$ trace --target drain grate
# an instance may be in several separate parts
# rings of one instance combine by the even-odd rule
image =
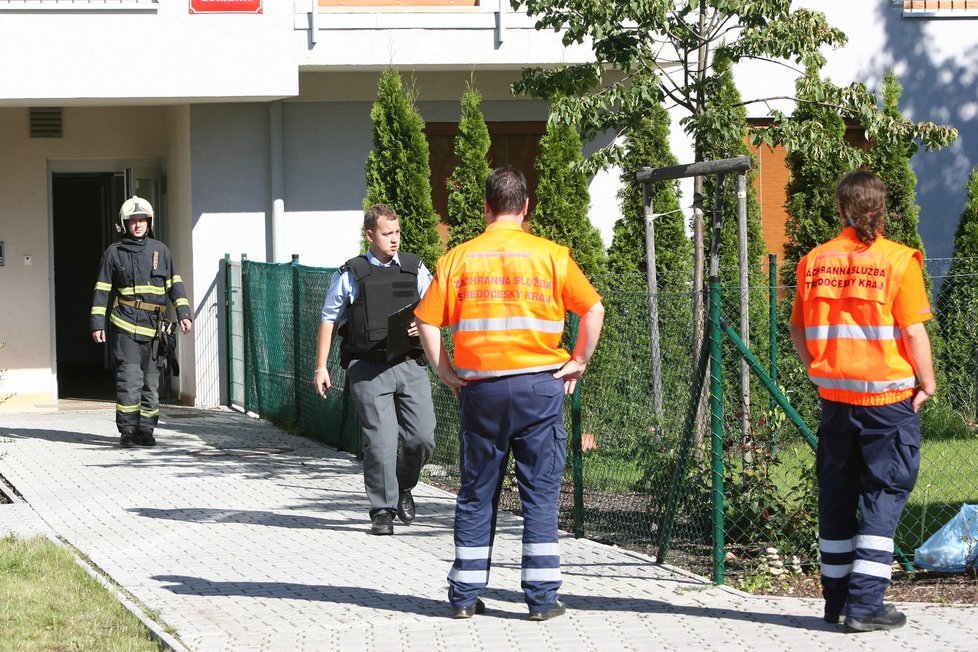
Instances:
[[[188,455],[204,457],[235,456],[241,457],[248,456],[266,456],[275,455],[293,452],[294,449],[283,447],[278,448],[274,447],[258,447],[254,448],[207,448],[195,449],[188,451]]]

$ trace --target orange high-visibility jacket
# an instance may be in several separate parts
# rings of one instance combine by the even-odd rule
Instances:
[[[494,221],[483,234],[449,251],[438,261],[434,281],[414,313],[419,319],[436,326],[451,326],[454,345],[454,365],[459,376],[466,379],[480,379],[558,369],[570,359],[570,354],[559,346],[564,328],[564,319],[567,309],[582,315],[599,301],[600,297],[572,259],[567,248],[523,231],[518,224]]]
[[[813,249],[800,262],[797,269],[798,291],[807,346],[813,358],[808,370],[809,376],[824,399],[856,405],[884,405],[898,402],[912,396],[916,381],[913,369],[906,351],[900,328],[893,315],[894,300],[911,258],[922,260],[920,252],[881,237],[868,247],[860,242],[852,232],[843,235]]]

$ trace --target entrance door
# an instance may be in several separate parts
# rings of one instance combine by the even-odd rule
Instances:
[[[150,201],[154,207],[154,237],[161,239],[165,231],[163,178],[158,168],[144,167],[101,172],[52,172],[55,334],[58,390],[58,398],[115,401],[111,340],[105,344],[97,344],[92,340],[89,328],[91,301],[102,252],[119,237],[117,212],[126,197],[136,194]],[[112,329],[107,329],[107,335],[111,338]]]

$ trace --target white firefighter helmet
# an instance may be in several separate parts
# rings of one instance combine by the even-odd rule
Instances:
[[[119,213],[119,225],[123,233],[127,230],[126,221],[134,217],[143,217],[148,219],[149,223],[149,229],[152,229],[153,225],[154,211],[152,205],[146,200],[140,197],[134,195],[123,203]]]

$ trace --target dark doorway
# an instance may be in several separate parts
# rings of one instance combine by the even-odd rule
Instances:
[[[114,238],[113,207],[121,204],[123,191],[120,178],[114,173],[72,174],[53,174],[53,221],[56,354],[59,398],[99,400],[114,400],[114,390],[107,345],[97,344],[92,340],[89,328],[92,295],[102,252]]]

